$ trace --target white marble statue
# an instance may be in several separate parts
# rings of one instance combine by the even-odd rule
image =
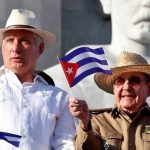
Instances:
[[[104,13],[109,14],[111,15],[112,27],[112,34],[111,43],[108,45],[87,45],[92,48],[103,47],[105,51],[107,60],[108,60],[109,66],[112,67],[119,53],[124,50],[137,53],[143,56],[150,62],[150,6],[150,0],[100,0],[102,4]],[[74,96],[81,99],[85,99],[89,105],[90,108],[96,108],[109,107],[113,105],[112,95],[102,91],[96,85],[93,78],[93,75],[87,77],[83,80],[70,90],[63,72],[62,69],[59,64],[45,70],[45,72],[51,76],[54,80],[56,85],[69,92],[70,96]],[[79,45],[81,46],[77,46],[77,47],[88,46],[86,45]]]

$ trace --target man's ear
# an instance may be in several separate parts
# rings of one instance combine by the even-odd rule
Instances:
[[[39,46],[39,54],[41,55],[43,53],[44,49],[44,43],[42,41]]]
[[[103,12],[107,15],[110,15],[111,13],[111,0],[99,0],[103,8]]]

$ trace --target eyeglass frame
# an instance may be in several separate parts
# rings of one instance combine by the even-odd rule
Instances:
[[[144,73],[145,78],[144,76],[143,80],[141,77],[134,75],[133,75],[128,78],[118,77],[120,76],[115,77],[114,82],[113,80],[113,84],[115,87],[119,87],[124,85],[127,80],[128,80],[128,83],[133,86],[136,87],[136,86],[140,86],[140,85],[142,81],[149,82],[150,82],[150,76],[149,75]],[[125,80],[121,82],[124,82],[120,84],[116,84],[115,82],[118,78],[119,80],[119,78]],[[130,80],[134,78],[138,78],[140,80],[138,82],[136,81],[137,82],[133,81]]]

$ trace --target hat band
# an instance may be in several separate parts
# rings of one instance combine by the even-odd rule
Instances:
[[[28,28],[37,29],[31,26],[25,25],[12,25],[5,28],[7,29],[20,28]]]

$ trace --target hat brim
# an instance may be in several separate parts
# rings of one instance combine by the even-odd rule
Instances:
[[[2,44],[3,37],[3,33],[7,32],[5,31],[14,30],[26,30],[34,33],[38,35],[42,38],[44,43],[45,49],[49,47],[50,46],[55,43],[56,39],[55,35],[53,33],[46,31],[33,28],[7,28],[5,29],[0,29],[0,44]]]
[[[111,94],[113,94],[113,85],[115,77],[119,75],[120,74],[130,72],[139,72],[144,73],[150,75],[150,65],[133,65],[131,66],[118,67],[112,68],[111,67],[112,75],[108,75],[103,73],[96,73],[94,76],[94,80],[98,87],[103,90]]]

